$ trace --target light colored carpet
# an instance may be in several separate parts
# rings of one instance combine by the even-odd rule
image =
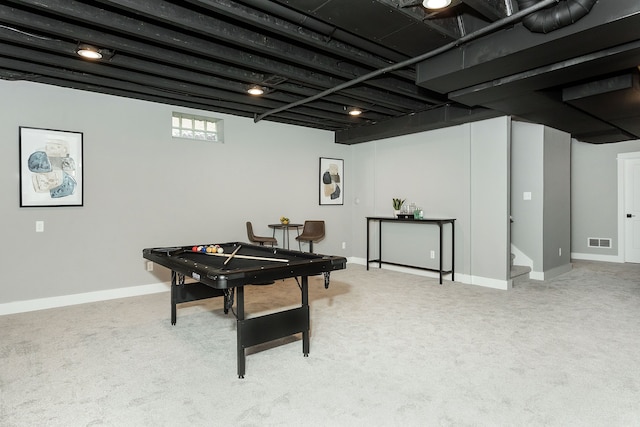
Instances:
[[[0,426],[480,426],[640,426],[640,266],[579,261],[572,271],[547,282],[520,280],[512,291],[501,291],[446,281],[441,287],[435,279],[354,265],[332,274],[331,288],[324,290],[321,277],[311,278],[311,353],[304,359],[299,336],[254,349],[247,358],[246,379],[236,378],[235,318],[223,314],[220,299],[181,305],[176,326],[170,326],[169,293],[159,294],[0,317]],[[269,286],[247,288],[247,313],[296,304],[300,294],[294,281],[288,279]]]

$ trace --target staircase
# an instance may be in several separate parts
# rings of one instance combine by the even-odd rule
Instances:
[[[527,266],[514,265],[513,263],[515,256],[512,252],[511,257],[511,274],[512,284],[519,280],[528,279],[530,271],[531,271],[531,267]]]

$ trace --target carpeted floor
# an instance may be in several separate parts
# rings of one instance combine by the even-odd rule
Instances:
[[[236,378],[235,319],[223,313],[220,299],[181,305],[175,327],[169,321],[169,293],[164,293],[0,317],[0,426],[496,426],[640,426],[640,265],[577,261],[570,272],[548,281],[519,281],[510,292],[445,281],[441,287],[435,279],[354,265],[332,274],[331,288],[324,290],[321,277],[311,278],[311,353],[304,359],[299,336],[251,349],[245,379]],[[246,312],[253,313],[299,302],[299,291],[294,281],[288,279],[269,286],[248,287]]]

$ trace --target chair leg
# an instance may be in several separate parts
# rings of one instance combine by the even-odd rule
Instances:
[[[309,241],[309,253],[313,253],[313,241]]]
[[[301,244],[299,239],[298,241],[299,247],[299,251],[302,252],[301,248]]]

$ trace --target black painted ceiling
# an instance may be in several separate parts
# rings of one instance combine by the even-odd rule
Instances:
[[[0,79],[24,80],[242,116],[334,131],[336,143],[351,144],[463,123],[506,114],[518,119],[543,124],[571,133],[573,137],[586,142],[603,143],[640,139],[640,1],[631,0],[456,0],[446,12],[428,12],[418,0],[108,0],[88,1],[58,0],[3,0],[0,6]],[[523,16],[572,17],[557,28],[530,29],[520,21]],[[74,54],[79,43],[90,43],[114,55],[93,63]],[[245,91],[249,84],[259,84],[268,90],[261,98],[247,95]],[[345,112],[355,105],[365,111],[360,117],[351,117]],[[567,8],[583,12],[566,14]]]

